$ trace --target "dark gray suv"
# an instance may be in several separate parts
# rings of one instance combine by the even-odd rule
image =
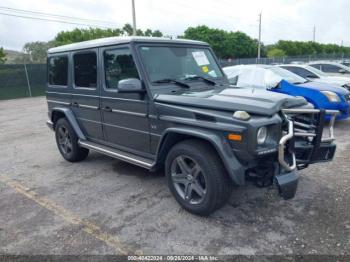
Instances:
[[[169,187],[176,200],[186,210],[199,215],[208,215],[223,205],[230,195],[233,185],[244,185],[247,180],[251,180],[260,187],[276,184],[281,195],[286,199],[293,197],[297,188],[298,176],[295,170],[305,168],[310,164],[332,160],[335,152],[333,133],[334,116],[331,121],[328,134],[323,134],[325,113],[336,115],[336,111],[322,111],[314,109],[304,99],[256,89],[231,88],[209,45],[198,41],[132,37],[128,38],[113,37],[77,43],[50,49],[48,53],[48,82],[46,91],[49,113],[48,125],[55,131],[58,149],[64,158],[72,163],[86,158],[90,149],[153,171],[164,167]]]

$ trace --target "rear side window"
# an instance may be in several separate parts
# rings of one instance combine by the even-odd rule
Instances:
[[[316,78],[318,78],[318,76],[311,72],[303,68],[299,67],[283,67],[282,65],[282,68],[286,69],[302,77],[307,78],[311,77]]]
[[[74,54],[73,58],[74,62],[74,72],[75,86],[79,87],[92,88],[96,88],[97,84],[97,60],[96,53],[94,52],[86,52],[88,53]]]
[[[106,88],[111,89],[116,89],[120,80],[131,78],[135,78],[139,79],[139,75],[137,70],[131,53],[128,48],[122,48],[120,49],[108,50],[104,52],[105,77],[106,79]]]
[[[324,72],[331,73],[338,73],[341,68],[337,66],[329,64],[322,64],[320,70]]]
[[[48,60],[48,81],[50,85],[52,85],[67,86],[68,82],[68,57],[66,56],[53,56],[55,57],[50,57]]]

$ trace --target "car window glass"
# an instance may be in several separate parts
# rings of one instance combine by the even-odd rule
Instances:
[[[74,54],[73,58],[74,62],[74,73],[75,85],[78,87],[92,88],[96,88],[97,84],[97,60],[96,53],[94,52],[86,52],[88,53]]]
[[[139,79],[139,75],[134,62],[131,52],[127,47],[122,49],[107,50],[104,53],[105,77],[106,81],[106,88],[111,89],[116,89],[120,80],[131,78],[135,78]]]
[[[148,46],[141,46],[139,50],[145,67],[151,82],[155,82],[164,79],[185,79],[192,76],[197,76],[209,78],[220,78],[223,76],[216,61],[215,60],[213,55],[210,50],[206,48],[178,47],[174,47],[170,46],[166,47]]]
[[[317,78],[318,78],[317,75],[316,75],[309,71],[303,68],[299,67],[281,67],[284,68],[304,78],[307,78],[311,76]]]
[[[331,73],[338,73],[341,68],[337,66],[329,64],[323,64],[322,63],[321,68],[317,68],[324,72]]]
[[[67,86],[68,80],[68,57],[66,56],[57,56],[55,57],[50,57],[48,60],[48,77],[49,83],[50,85],[54,85]]]
[[[321,65],[319,64],[311,64],[310,66],[315,68],[321,70]]]

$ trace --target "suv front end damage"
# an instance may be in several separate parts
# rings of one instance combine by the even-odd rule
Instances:
[[[333,130],[335,119],[339,112],[335,110],[303,109],[283,109],[282,113],[284,117],[284,130],[278,146],[278,152],[279,172],[275,177],[275,181],[281,195],[285,200],[294,197],[296,190],[299,177],[295,171],[306,168],[310,164],[321,162],[326,162],[332,160],[335,154],[336,146],[333,142],[335,140]],[[328,128],[328,134],[323,133],[325,125],[325,114],[332,116]]]

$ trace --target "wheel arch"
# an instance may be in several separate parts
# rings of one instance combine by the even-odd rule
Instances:
[[[86,140],[86,138],[81,129],[76,119],[74,114],[71,110],[67,108],[63,108],[57,107],[58,108],[53,108],[51,111],[51,120],[53,124],[53,127],[54,129],[57,122],[60,118],[65,117],[68,121],[74,130],[79,139]]]
[[[192,138],[202,140],[210,144],[213,148],[218,154],[220,158],[230,177],[235,184],[240,185],[244,185],[245,176],[245,172],[246,168],[238,161],[233,152],[228,142],[224,138],[224,137],[211,131],[199,130],[192,128],[168,128],[162,136],[157,150],[156,156],[156,167],[160,167],[164,164],[166,157],[172,147],[176,144],[182,141]]]

